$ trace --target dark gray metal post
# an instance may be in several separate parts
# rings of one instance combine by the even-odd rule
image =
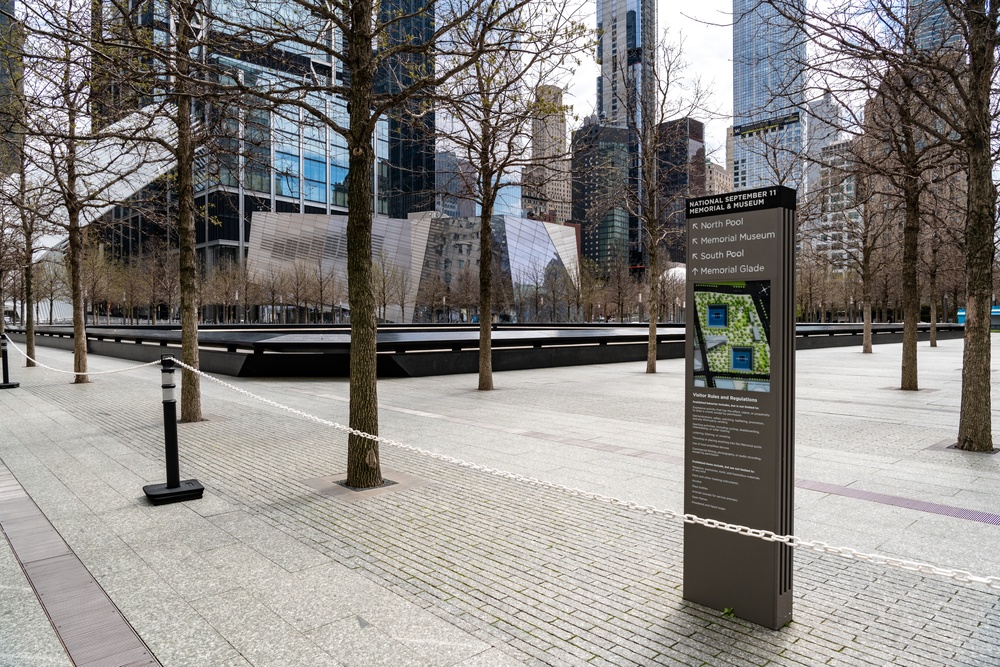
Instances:
[[[161,384],[163,399],[164,432],[165,438],[166,489],[176,489],[180,487],[179,461],[177,425],[176,388],[174,381],[173,358],[164,356],[161,360]]]
[[[15,382],[10,382],[9,378],[7,344],[7,339],[5,334],[0,334],[0,365],[2,365],[2,383],[0,383],[0,389],[16,388],[19,387],[19,383]]]
[[[165,454],[165,461],[167,482],[163,484],[146,485],[143,489],[148,499],[155,505],[202,498],[204,488],[196,479],[180,481],[176,400],[176,386],[174,382],[174,358],[170,355],[162,355],[161,360],[161,384],[163,399]]]
[[[685,513],[782,535],[793,534],[794,483],[795,243],[795,190],[778,186],[687,200],[687,325],[685,423]],[[684,528],[683,598],[774,630],[792,620],[792,586],[793,562],[791,546],[689,523]]]

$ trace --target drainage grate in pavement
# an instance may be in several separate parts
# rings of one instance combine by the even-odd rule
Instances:
[[[76,667],[95,667],[99,665],[113,665],[125,667],[159,667],[159,663],[84,565],[69,547],[5,465],[0,460],[0,526],[59,638]]]

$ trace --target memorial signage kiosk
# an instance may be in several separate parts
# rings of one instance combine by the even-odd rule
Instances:
[[[794,247],[795,191],[783,186],[686,200],[688,249],[686,303],[685,513],[782,534],[793,533],[794,362]],[[683,598],[776,630],[792,619],[792,547],[697,524],[685,524]]]

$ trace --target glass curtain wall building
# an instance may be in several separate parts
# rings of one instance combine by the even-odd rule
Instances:
[[[907,19],[914,44],[917,50],[928,52],[934,52],[944,49],[959,49],[963,47],[964,39],[958,22],[951,14],[944,0],[910,0],[907,10]],[[957,6],[951,11],[959,11]]]
[[[658,170],[659,180],[659,218],[663,229],[666,233],[664,243],[670,262],[686,262],[686,215],[685,198],[706,195],[706,165],[703,123],[688,117],[660,124],[659,131],[661,142]]]
[[[653,0],[597,0],[596,10],[598,38],[597,59],[601,67],[601,73],[597,81],[597,114],[601,124],[628,129],[629,169],[630,188],[637,189],[641,182],[640,173],[642,168],[639,152],[639,136],[644,120],[642,116],[642,99],[652,100],[654,92],[650,68],[655,57],[656,5]],[[643,235],[641,218],[636,215],[628,215],[628,236],[630,261],[633,266],[643,265],[642,239]]]
[[[196,104],[196,121],[219,130],[201,150],[196,161],[197,251],[206,270],[226,261],[240,262],[246,255],[251,217],[260,211],[326,214],[346,212],[348,159],[346,140],[306,111],[292,105],[270,108],[247,106]],[[308,50],[285,41],[266,50],[250,46],[243,54],[232,48],[205,51],[201,56],[221,73],[221,83],[227,83],[226,76],[240,79],[249,87],[270,85],[281,80],[300,81],[306,75],[318,80],[344,80],[343,66],[329,53]],[[171,216],[171,194],[165,182],[156,182],[135,195],[133,202],[152,202],[148,205],[118,206],[100,222],[108,223],[113,253],[123,256],[141,253],[148,238],[162,235],[162,224],[155,218]],[[383,118],[376,128],[374,188],[375,213],[388,214],[389,125]],[[168,40],[171,23],[165,0],[154,0],[146,11],[134,16],[155,40]],[[339,123],[347,125],[346,100],[334,93],[311,92],[309,102]],[[221,21],[217,30],[209,19],[203,29],[224,33],[227,21],[236,24],[245,19],[243,5],[225,0],[213,3],[214,16]],[[152,100],[112,98],[122,116],[130,108],[147,104]],[[328,39],[333,43],[341,39],[332,25]],[[105,0],[103,4],[106,18],[114,7]]]
[[[627,129],[602,125],[593,117],[589,117],[582,128],[574,132],[572,142],[572,218],[582,225],[582,254],[605,270],[629,255],[629,215],[621,204],[622,190],[628,176],[629,155]]]
[[[800,114],[804,99],[806,52],[806,36],[801,25],[782,16],[770,5],[752,0],[734,0],[733,61],[734,124],[733,131],[733,177],[735,190],[751,189],[779,184],[797,188],[802,182],[803,120]]]
[[[405,218],[409,213],[434,210],[435,198],[435,117],[431,100],[435,90],[429,89],[426,97],[413,98],[400,108],[388,114],[388,181],[387,186],[388,212],[391,217]],[[382,20],[391,25],[388,36],[390,43],[401,43],[427,44],[432,38],[434,27],[434,5],[422,0],[387,0],[379,4]],[[433,75],[434,60],[426,54],[413,53],[401,55],[390,61],[379,75],[378,86],[387,93],[396,93],[414,83],[417,76]]]

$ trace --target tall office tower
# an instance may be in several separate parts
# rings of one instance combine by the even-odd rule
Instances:
[[[638,190],[642,167],[639,151],[639,135],[643,120],[641,99],[647,99],[652,106],[655,92],[650,69],[655,56],[656,16],[656,0],[597,0],[596,16],[598,33],[597,60],[601,67],[601,73],[597,81],[597,113],[601,124],[629,129],[628,145],[630,187]],[[644,265],[642,217],[629,214],[629,243],[630,261],[633,266]]]
[[[861,205],[857,200],[855,168],[855,139],[831,142],[822,148],[819,169],[820,187],[818,191],[820,201],[817,233],[803,235],[802,242],[811,244],[813,251],[825,257],[835,272],[842,273],[849,269],[847,248],[853,243],[852,237],[861,227]]]
[[[627,180],[629,167],[628,132],[625,128],[601,125],[594,115],[586,119],[583,127],[572,135],[572,201],[573,221],[582,225],[583,255],[597,263],[602,270],[607,271],[614,263],[629,258],[629,216],[621,204],[621,194]]]
[[[837,100],[831,92],[827,90],[821,98],[809,104],[808,135],[807,149],[809,161],[806,167],[805,182],[807,193],[818,192],[821,186],[820,181],[820,173],[824,149],[839,140],[841,130],[844,126],[844,108]]]
[[[665,231],[665,245],[670,261],[684,262],[686,258],[686,215],[685,198],[704,196],[706,187],[704,123],[688,117],[664,123],[659,126],[659,135],[661,139],[658,164],[659,196],[659,218],[661,222],[661,229]]]
[[[597,113],[602,124],[626,127],[629,122],[629,114],[638,109],[638,96],[642,90],[644,79],[647,85],[651,83],[644,74],[647,67],[655,56],[654,49],[656,25],[656,4],[651,0],[597,0],[597,27],[599,39],[597,49],[597,60],[601,67],[601,73],[597,81]]]
[[[206,104],[195,101],[195,122],[216,132],[195,163],[196,202],[199,218],[196,223],[196,248],[205,269],[230,261],[239,263],[246,255],[252,214],[256,211],[299,213],[344,213],[347,209],[348,150],[345,138],[296,106],[242,106],[235,104]],[[212,4],[215,14],[228,16],[232,23],[206,32],[211,42],[198,48],[203,59],[221,80],[228,76],[265,85],[278,81],[344,82],[346,75],[340,62],[322,49],[311,50],[289,43],[268,46],[253,44],[249,30],[233,36],[245,6],[233,0],[220,0]],[[168,215],[171,209],[169,179],[160,179],[136,194],[131,205],[117,207],[100,221],[107,223],[112,254],[139,254],[159,227],[154,218]],[[100,71],[96,79],[107,82],[92,105],[105,122],[113,122],[133,110],[159,102],[150,91],[139,97],[127,80],[118,93],[114,82],[122,76],[116,71]],[[388,214],[388,122],[383,118],[378,123],[373,144],[377,159],[373,176],[375,213]],[[135,22],[140,35],[144,30],[154,44],[167,41],[166,0],[154,0],[126,19]],[[347,121],[346,99],[318,89],[308,94],[310,103],[344,125]],[[96,0],[96,30],[107,30],[123,19],[118,13],[121,3],[108,0]],[[326,41],[339,44],[341,37],[331,25]],[[323,248],[313,248],[306,260],[316,259]],[[237,38],[244,40],[245,48],[231,48]],[[111,104],[100,102],[103,95]]]
[[[433,210],[435,199],[435,116],[431,100],[434,90],[430,90],[427,97],[411,99],[401,108],[388,113],[388,149],[387,182],[388,212],[390,217],[406,218],[409,213]],[[434,24],[434,6],[423,0],[389,0],[379,5],[383,21],[390,25],[388,36],[389,44],[426,44],[432,39]],[[432,75],[434,71],[434,60],[425,54],[404,54],[390,61],[380,75],[380,85],[385,92],[392,94],[412,85],[418,76]]]
[[[950,13],[945,0],[910,0],[906,15],[909,29],[915,46],[919,51],[932,52],[947,49],[961,48],[964,40],[959,24]]]
[[[750,189],[778,184],[799,188],[802,178],[803,124],[799,113],[804,101],[806,50],[806,36],[801,26],[781,15],[770,5],[752,0],[734,0],[733,57],[734,123],[733,177],[735,190]]]
[[[23,60],[21,55],[24,36],[22,25],[15,18],[15,0],[0,0],[0,136],[0,175],[6,175],[17,171],[24,139],[22,127],[23,117]]]
[[[532,120],[532,165],[525,170],[523,199],[525,210],[534,217],[555,222],[565,222],[571,218],[572,199],[570,176],[570,160],[567,153],[566,125],[562,102],[562,88],[547,85],[538,87],[536,94],[542,110],[539,116]]]

